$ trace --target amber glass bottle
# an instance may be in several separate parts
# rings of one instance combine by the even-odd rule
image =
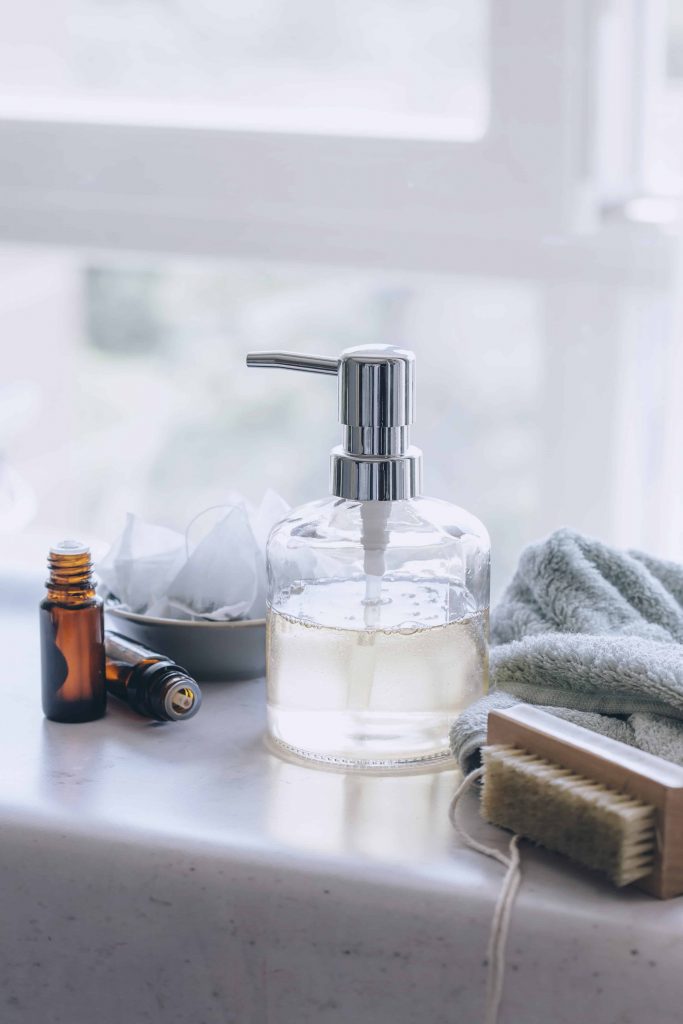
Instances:
[[[76,541],[66,540],[51,549],[48,560],[50,576],[47,582],[47,594],[40,606],[40,620],[42,671],[42,702],[47,719],[63,722],[85,722],[103,717],[106,707],[104,632],[102,599],[96,595],[92,573],[92,565],[89,548]]]
[[[201,704],[201,691],[196,682],[179,666],[164,656],[156,653],[136,642],[107,630],[105,634],[106,666],[106,683],[109,693],[123,701],[140,714],[161,721],[176,721],[190,718],[198,711]]]

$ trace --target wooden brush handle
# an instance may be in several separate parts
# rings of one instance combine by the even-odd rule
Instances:
[[[653,873],[635,884],[661,899],[683,894],[683,768],[667,761],[581,727],[528,705],[520,704],[509,709],[490,711],[488,719],[488,743],[512,745],[567,768],[585,777],[635,797],[655,807],[658,845]]]

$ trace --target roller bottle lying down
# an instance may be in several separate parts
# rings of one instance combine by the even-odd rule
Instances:
[[[144,646],[108,630],[105,635],[106,671],[106,685],[108,693],[124,702],[141,715],[161,721],[176,721],[190,718],[197,713],[201,705],[201,692],[199,686],[180,666]]]

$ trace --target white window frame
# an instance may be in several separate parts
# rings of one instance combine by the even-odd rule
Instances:
[[[240,127],[205,118],[203,123],[183,124],[178,112],[102,102],[0,103],[0,239],[67,246],[413,268],[421,270],[515,274],[580,274],[588,259],[593,273],[639,274],[637,248],[626,244],[619,230],[606,231],[600,226],[599,153],[586,128],[600,85],[599,67],[613,40],[660,8],[662,0],[617,0],[618,8],[589,0],[490,0],[490,124],[484,136],[477,141],[368,137],[288,131],[283,121],[278,130]],[[647,274],[669,261],[665,251],[648,260]],[[624,192],[633,190],[629,165],[621,180]],[[640,115],[630,130],[640,138]]]
[[[539,288],[542,325],[560,364],[547,366],[544,387],[554,426],[542,472],[550,511],[581,526],[582,500],[567,469],[580,457],[585,486],[613,495],[609,521],[596,525],[608,534],[615,521],[627,544],[640,532],[645,546],[656,546],[651,535],[663,526],[654,514],[638,524],[646,446],[632,447],[627,436],[611,447],[606,436],[622,414],[613,379],[633,371],[625,346],[605,355],[603,339],[618,337],[623,324],[633,318],[633,287],[638,287],[638,341],[681,315],[671,306],[679,255],[676,237],[656,223],[636,223],[627,216],[630,201],[648,189],[641,151],[647,136],[648,104],[631,102],[644,91],[632,81],[655,83],[662,70],[663,0],[490,0],[490,121],[484,137],[475,140],[368,136],[303,131],[283,120],[277,128],[224,122],[204,114],[202,122],[183,123],[180,112],[109,103],[54,102],[49,105],[0,101],[0,240],[90,250],[115,250],[359,266],[530,279]],[[602,396],[605,434],[577,445],[577,424],[563,404],[563,394],[589,377],[593,394]],[[651,492],[666,495],[681,469],[679,404],[672,399],[667,408],[666,453]],[[674,333],[658,353],[671,380],[681,369]],[[593,336],[573,337],[574,324],[596,324]]]

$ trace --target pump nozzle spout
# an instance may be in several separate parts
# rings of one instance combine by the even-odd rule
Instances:
[[[340,360],[311,355],[289,352],[252,352],[247,355],[246,363],[248,367],[254,367],[277,368],[331,375],[338,375]]]

